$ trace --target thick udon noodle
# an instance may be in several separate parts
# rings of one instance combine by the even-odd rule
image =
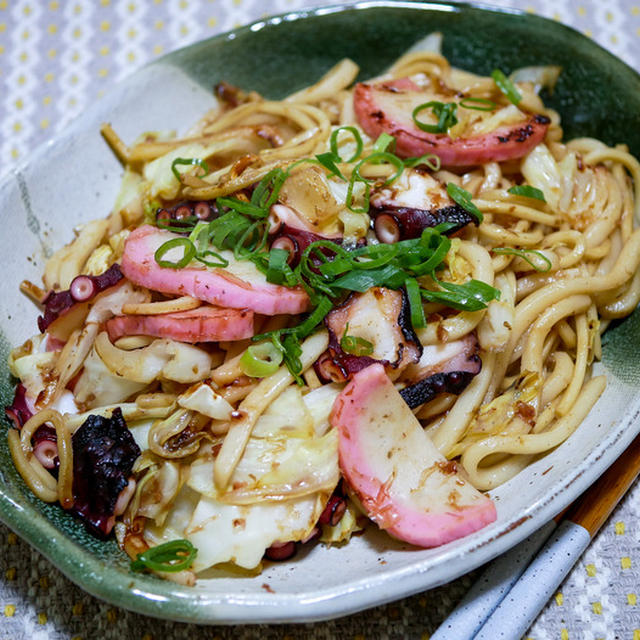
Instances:
[[[591,378],[591,364],[601,353],[600,336],[611,320],[631,314],[640,299],[640,230],[633,230],[640,203],[640,166],[623,145],[611,147],[588,137],[563,143],[559,115],[544,105],[531,84],[523,84],[521,109],[546,115],[551,121],[545,141],[548,156],[561,168],[557,196],[546,203],[508,194],[513,175],[523,173],[527,157],[505,163],[491,162],[460,174],[445,169],[435,173],[436,178],[465,187],[485,217],[480,227],[468,226],[461,235],[448,267],[499,288],[502,298],[480,311],[458,311],[439,316],[442,306],[425,303],[429,324],[417,332],[423,346],[453,341],[477,331],[483,368],[460,396],[442,395],[415,410],[439,450],[449,457],[457,456],[472,484],[485,491],[509,480],[538,456],[561,444],[576,430],[605,388],[604,376]],[[205,144],[213,170],[203,177],[187,172],[173,199],[204,200],[232,194],[257,182],[275,167],[286,168],[297,160],[325,151],[333,128],[338,125],[356,125],[350,88],[359,69],[353,62],[342,61],[314,85],[276,102],[249,93],[237,107],[209,112],[184,138],[162,139],[152,134],[128,148],[107,124],[102,133],[125,165],[142,174],[148,163],[187,143]],[[99,318],[73,333],[53,367],[58,379],[40,410],[21,430],[9,432],[9,442],[15,465],[35,495],[48,502],[71,503],[72,468],[70,436],[81,425],[83,415],[62,415],[48,407],[77,372],[98,337]],[[256,419],[293,380],[285,368],[261,381],[243,379],[238,360],[250,341],[218,344],[209,377],[223,387],[223,397],[245,413],[241,423],[213,422],[209,431],[223,442],[216,466],[216,478],[225,483],[239,460]],[[103,242],[140,221],[133,216],[116,210],[108,218],[87,224],[74,242],[49,259],[44,277],[45,286],[66,288],[73,277],[85,270],[88,259]],[[175,415],[176,392],[168,387],[145,393],[122,405],[125,418],[156,417],[149,439],[154,455],[179,462],[185,451],[177,455],[166,447],[167,440],[196,417],[190,411]],[[497,95],[493,80],[452,69],[444,57],[431,51],[404,55],[389,71],[387,78],[423,74],[471,96],[486,98]],[[57,481],[33,456],[30,441],[37,427],[46,422],[55,425],[61,464]],[[127,302],[125,313],[153,314],[197,308],[202,303],[189,296],[154,302],[148,297]],[[304,377],[309,389],[321,384],[310,366],[327,344],[322,331],[303,344]],[[536,271],[517,256],[491,253],[494,246],[539,250],[551,265],[548,271]],[[344,210],[340,219],[345,231],[357,233],[368,226],[368,217]],[[265,331],[296,324],[297,318],[278,316],[260,319],[256,330]],[[516,398],[537,398],[535,416],[518,414]],[[147,347],[149,338],[127,338],[119,344],[124,359],[128,349]],[[367,166],[367,177],[388,177],[394,168],[381,164]],[[339,168],[348,178],[354,166],[344,162]],[[90,412],[107,415],[113,407],[98,407]],[[490,409],[503,421],[497,428]],[[188,452],[196,451],[200,439],[195,440]]]

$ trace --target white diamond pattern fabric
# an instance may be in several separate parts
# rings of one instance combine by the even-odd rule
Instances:
[[[116,81],[161,54],[271,14],[318,6],[327,2],[294,0],[33,0],[0,0],[0,173],[4,173],[21,160],[34,148],[59,132],[86,107],[103,96]],[[196,637],[242,640],[249,639],[337,638],[369,640],[388,638],[427,638],[471,585],[474,573],[437,589],[356,615],[326,623],[205,629],[191,625],[155,620],[112,607],[85,594],[6,528],[0,525],[0,640],[124,639],[169,640]],[[636,484],[526,635],[533,640],[618,639],[640,640],[640,485]],[[492,0],[495,6],[520,8],[564,22],[591,37],[635,68],[640,70],[640,2],[620,0],[599,1],[537,0],[526,2]]]

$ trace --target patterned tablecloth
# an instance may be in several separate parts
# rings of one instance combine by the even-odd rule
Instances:
[[[187,44],[252,21],[264,15],[324,4],[306,0],[17,0],[0,0],[0,171],[4,172],[36,146],[54,135],[87,106],[102,96],[116,81],[154,57]],[[346,639],[427,638],[471,585],[473,575],[463,577],[446,586],[391,604],[335,621],[297,626],[291,625],[204,628],[155,620],[109,606],[82,592],[18,537],[0,524],[0,640],[111,639],[170,640],[195,637],[245,639],[342,638]],[[640,485],[635,485],[526,635],[533,639],[640,639]],[[640,4],[629,0],[532,0],[523,3],[493,0],[494,6],[515,6],[560,20],[587,34],[631,65],[640,70]]]

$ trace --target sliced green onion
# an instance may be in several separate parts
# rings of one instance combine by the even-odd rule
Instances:
[[[251,203],[240,200],[236,198],[222,197],[217,199],[218,205],[231,209],[245,215],[255,218],[264,218],[268,216],[268,210],[259,207]]]
[[[281,188],[285,181],[288,177],[290,173],[283,171],[281,168],[277,167],[267,173],[258,184],[252,193],[251,202],[255,206],[268,212],[270,208],[277,200]]]
[[[224,268],[229,265],[229,261],[224,258],[223,256],[216,252],[211,250],[206,250],[195,255],[195,259],[204,264],[210,267],[220,268]],[[207,260],[207,256],[211,256],[215,258],[215,261]]]
[[[333,284],[334,287],[352,291],[365,292],[369,289],[376,286],[382,286],[393,289],[397,289],[402,286],[406,277],[405,271],[397,265],[389,264],[379,269],[365,270],[367,271],[353,270],[337,279]]]
[[[451,182],[449,182],[446,187],[448,195],[459,205],[477,218],[479,222],[482,222],[483,216],[479,209],[472,201],[472,195],[463,188]]]
[[[394,137],[387,133],[383,131],[379,136],[374,143],[372,147],[372,152],[374,153],[387,152],[395,152],[396,141]]]
[[[437,155],[433,154],[428,154],[420,157],[414,157],[408,158],[404,160],[404,165],[407,167],[414,167],[422,165],[428,166],[426,167],[435,172],[440,170],[441,166],[441,160]]]
[[[280,344],[283,352],[283,357],[287,367],[292,374],[297,384],[301,386],[305,383],[301,376],[302,370],[302,364],[300,357],[302,354],[302,349],[300,341],[296,333],[291,333],[286,335],[285,335]]]
[[[181,165],[190,166],[198,166],[205,172],[201,175],[207,175],[209,172],[209,168],[207,164],[204,160],[197,158],[177,158],[173,160],[171,165],[171,169],[174,175],[179,182],[181,182],[182,174],[178,171],[177,166]]]
[[[179,220],[175,219],[163,220],[156,220],[156,226],[160,229],[166,230],[178,233],[190,233],[193,229],[199,220],[196,216],[188,216]]]
[[[151,548],[144,552],[137,555],[137,559],[131,562],[130,568],[134,571],[139,571],[150,570],[158,572],[172,573],[182,571],[190,568],[197,554],[197,550],[190,541],[183,539],[178,540],[173,540]]]
[[[188,237],[189,240],[194,244],[197,253],[206,250],[208,242],[208,234],[209,222],[199,221],[194,227]]]
[[[412,267],[413,273],[417,276],[425,275],[435,271],[445,258],[451,246],[451,240],[446,236],[437,236],[436,238],[437,244],[431,256],[425,261]],[[430,239],[429,229],[425,229],[422,234],[422,240],[428,242]]]
[[[329,298],[325,296],[321,296],[316,299],[316,306],[312,313],[299,325],[295,329],[295,334],[299,339],[303,339],[310,335],[319,323],[323,321],[326,316],[333,307],[333,304]]]
[[[285,271],[288,266],[287,262],[289,258],[289,252],[284,249],[275,248],[270,250],[266,274],[266,278],[268,282],[279,285],[285,283],[287,279]]]
[[[331,153],[337,162],[351,163],[355,161],[360,157],[364,146],[359,130],[352,126],[341,126],[333,131],[330,138],[330,145]],[[356,152],[348,159],[342,159],[339,153],[338,146],[338,137],[341,131],[347,131],[354,137],[356,144]]]
[[[320,154],[316,155],[317,161],[327,169],[330,171],[329,177],[335,175],[346,181],[346,179],[338,167],[337,168],[336,162],[339,161],[335,155],[330,152]]]
[[[345,202],[347,207],[351,212],[358,213],[367,213],[369,210],[369,202],[371,187],[369,183],[366,179],[362,178],[354,171],[353,171],[349,180]],[[365,191],[363,197],[364,205],[360,207],[355,206],[354,202],[355,198],[353,192],[354,187],[356,182],[361,183],[365,185]]]
[[[256,253],[262,250],[266,244],[268,235],[268,230],[269,226],[267,220],[257,220],[249,225],[236,241],[233,250],[235,259],[238,260],[250,258],[252,254]]]
[[[250,377],[255,377],[262,378],[271,375],[277,371],[283,360],[283,353],[271,342],[264,342],[257,345],[249,346],[240,359],[239,363],[240,367],[244,374]]]
[[[522,97],[518,90],[511,80],[499,69],[494,69],[491,74],[491,76],[499,89],[514,105],[518,105],[522,98]]]
[[[539,272],[546,272],[550,271],[552,267],[552,263],[547,256],[544,255],[541,251],[530,249],[519,249],[507,247],[497,247],[490,250],[494,253],[501,255],[513,255],[524,260],[534,269]],[[542,260],[547,266],[543,268],[536,264],[529,258],[527,254],[535,255],[538,259]]]
[[[491,100],[482,98],[472,97],[467,97],[459,102],[459,106],[468,109],[482,111],[491,111],[495,109],[497,105]]]
[[[405,282],[405,286],[410,307],[410,312],[411,322],[414,329],[418,329],[426,327],[426,321],[422,304],[419,284],[415,278],[408,278]]]
[[[360,337],[348,335],[349,322],[345,327],[344,333],[340,341],[340,347],[345,352],[357,356],[368,356],[374,353],[374,347],[372,343],[365,339]]]
[[[473,279],[463,284],[458,284],[438,281],[432,273],[432,278],[445,290],[437,291],[433,291],[425,289],[421,289],[422,298],[432,302],[439,302],[456,309],[467,311],[477,311],[486,308],[490,301],[500,299],[501,291],[481,281]]]
[[[154,257],[158,265],[162,267],[177,269],[182,268],[189,264],[196,254],[196,249],[193,243],[188,238],[180,237],[169,240],[161,245],[155,252]],[[182,258],[175,262],[162,259],[167,252],[178,247],[182,247],[184,251]]]
[[[376,152],[362,159],[354,168],[353,172],[361,181],[367,181],[367,179],[362,176],[360,171],[363,165],[368,164],[373,164],[381,162],[386,162],[393,165],[396,169],[395,173],[385,180],[382,186],[387,186],[398,178],[402,173],[404,169],[404,163],[400,158],[391,153],[385,152]]]
[[[412,118],[416,126],[422,130],[431,133],[446,133],[448,129],[454,126],[458,121],[456,114],[458,104],[454,103],[445,103],[437,101],[430,101],[417,106],[412,113]],[[417,115],[427,109],[431,109],[433,114],[438,118],[438,124],[429,124],[418,120]]]
[[[528,185],[517,185],[508,189],[508,193],[519,196],[522,196],[539,200],[543,202],[546,202],[544,194],[541,190],[532,186]]]

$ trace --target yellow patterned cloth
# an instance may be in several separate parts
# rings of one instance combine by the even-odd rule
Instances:
[[[25,158],[31,149],[59,132],[86,107],[103,96],[116,81],[158,55],[270,14],[328,3],[302,0],[55,0],[0,0],[0,172]],[[0,640],[95,640],[174,640],[197,637],[241,640],[252,638],[285,640],[297,638],[363,640],[387,638],[428,638],[469,587],[476,574],[465,576],[444,587],[360,614],[325,623],[204,629],[196,626],[160,621],[117,609],[84,593],[6,528],[0,525]],[[637,483],[578,563],[555,597],[550,601],[526,636],[532,640],[615,639],[640,640],[640,487]],[[565,22],[593,38],[634,67],[640,70],[640,3],[617,1],[532,0],[527,2],[493,0],[492,4],[504,7],[515,6]]]

